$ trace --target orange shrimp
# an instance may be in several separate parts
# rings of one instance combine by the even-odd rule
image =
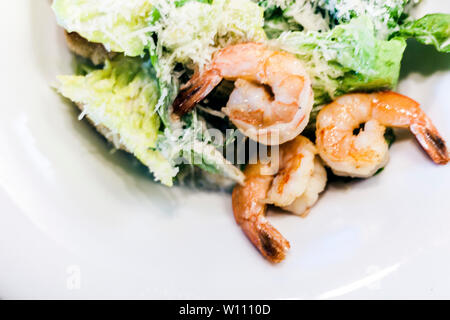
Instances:
[[[281,146],[279,159],[272,155],[273,161],[279,165],[278,172],[274,172],[273,168],[267,164],[260,163],[249,165],[245,171],[246,179],[244,184],[236,186],[233,192],[232,201],[235,218],[249,239],[268,260],[275,263],[281,262],[285,257],[290,246],[288,241],[269,223],[265,216],[267,204],[273,204],[295,214],[303,216],[317,201],[320,193],[324,190],[327,181],[326,172],[317,155],[316,147],[307,138],[300,136]]]
[[[179,115],[185,114],[193,108],[202,100],[224,79],[235,81],[235,87],[226,106],[223,111],[242,132],[253,140],[269,145],[277,145],[292,140],[302,132],[308,123],[313,104],[313,93],[311,85],[311,81],[302,64],[295,56],[288,53],[273,50],[263,44],[253,43],[245,43],[228,47],[217,52],[214,56],[211,64],[202,72],[196,73],[190,81],[184,86],[173,104],[174,111]]]
[[[272,226],[265,216],[267,206],[265,202],[267,194],[273,179],[273,176],[261,175],[261,169],[263,169],[260,163],[255,165],[249,165],[245,171],[246,180],[244,185],[238,185],[234,188],[232,196],[232,202],[235,219],[249,239],[261,253],[265,257],[270,261],[274,263],[278,263],[285,259],[286,254],[290,247],[289,243],[281,234],[281,233]]]
[[[446,164],[449,160],[449,155],[445,142],[427,115],[420,108],[417,102],[405,96],[392,92],[380,92],[372,94],[349,94],[341,97],[321,110],[317,118],[316,141],[320,156],[335,174],[339,175],[366,178],[371,176],[387,164],[389,158],[388,145],[384,138],[385,126],[401,128],[408,128],[415,136],[419,143],[433,161],[438,164]],[[355,135],[354,130],[359,128],[361,124],[365,124],[364,129]]]

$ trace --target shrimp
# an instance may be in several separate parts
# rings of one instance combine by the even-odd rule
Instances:
[[[281,234],[281,233],[272,226],[265,216],[267,204],[265,202],[266,196],[271,184],[273,177],[269,175],[260,174],[264,169],[264,165],[260,164],[250,164],[245,170],[246,180],[244,185],[237,185],[234,189],[232,195],[232,203],[235,219],[238,224],[252,243],[261,253],[265,258],[274,263],[278,263],[285,259],[286,254],[290,247],[289,243]]]
[[[366,178],[374,175],[377,171],[385,166],[389,160],[388,145],[384,138],[385,127],[409,128],[425,151],[436,164],[446,164],[449,160],[449,156],[445,142],[429,118],[420,108],[418,103],[408,97],[392,92],[381,92],[372,94],[349,94],[341,97],[321,110],[317,118],[316,141],[320,156],[336,175]],[[364,123],[364,128],[358,132],[354,132]]]
[[[282,207],[290,204],[304,193],[308,185],[309,179],[313,173],[314,169],[314,159],[317,153],[317,149],[313,143],[303,136],[300,136],[295,139],[285,144],[280,147],[279,163],[276,165],[279,169],[275,177],[268,193],[266,203],[273,204]],[[276,161],[278,157],[271,157]]]
[[[272,156],[279,166],[278,172],[271,171],[272,166],[260,162],[247,166],[245,171],[246,179],[244,185],[237,185],[233,191],[232,198],[233,211],[236,221],[253,244],[268,260],[274,263],[279,263],[284,259],[290,247],[289,243],[268,221],[265,216],[267,205],[272,204],[283,208],[296,214],[303,215],[313,206],[318,199],[319,193],[323,191],[326,183],[326,172],[318,158],[316,147],[306,137],[298,136],[297,138],[281,146],[279,158]]]
[[[307,216],[311,208],[315,205],[319,198],[320,193],[324,192],[327,182],[327,173],[323,165],[317,156],[314,161],[314,169],[307,186],[303,194],[299,197],[291,204],[287,206],[282,207],[282,209],[292,213],[303,217]]]
[[[226,106],[223,111],[238,128],[247,136],[254,140],[267,145],[278,145],[291,140],[298,136],[304,129],[308,123],[313,104],[313,93],[310,78],[301,63],[295,56],[288,53],[273,50],[263,44],[253,43],[245,43],[228,47],[219,51],[214,55],[211,65],[202,72],[197,72],[183,88],[174,102],[173,107],[175,114],[182,115],[189,111],[205,98],[223,79],[235,81],[235,87]]]

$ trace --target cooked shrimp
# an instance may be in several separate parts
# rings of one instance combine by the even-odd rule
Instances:
[[[244,185],[238,185],[234,188],[232,196],[232,203],[235,219],[254,246],[260,251],[263,256],[273,263],[279,263],[285,258],[286,254],[290,247],[289,243],[268,221],[265,216],[267,206],[265,202],[268,190],[274,177],[260,173],[265,170],[263,164],[248,165],[245,171],[246,180]]]
[[[189,111],[209,94],[223,79],[235,81],[235,88],[230,97],[229,101],[223,111],[242,132],[253,140],[269,145],[277,145],[293,139],[301,133],[308,123],[313,104],[313,93],[310,79],[301,63],[295,56],[288,53],[272,50],[263,44],[253,43],[246,43],[228,47],[219,51],[214,55],[211,65],[201,73],[196,73],[181,91],[173,105],[175,113],[181,115]]]
[[[317,156],[314,161],[314,170],[308,182],[306,189],[303,194],[299,197],[291,204],[281,208],[283,209],[297,215],[304,217],[308,214],[310,209],[315,205],[319,198],[320,193],[322,193],[325,189],[327,181],[327,173],[322,163]]]
[[[293,201],[304,193],[308,185],[309,179],[312,175],[314,170],[314,159],[317,153],[317,149],[313,143],[303,136],[300,136],[295,139],[285,144],[280,147],[279,162],[278,166],[279,170],[275,177],[268,193],[266,202],[281,207],[290,205]]]
[[[279,164],[279,172],[273,173],[272,166],[261,163],[249,165],[245,171],[246,180],[244,185],[238,185],[233,191],[232,200],[235,219],[250,240],[269,261],[276,263],[281,262],[285,257],[287,251],[290,247],[289,243],[265,218],[266,208],[269,203],[285,208],[289,211],[301,215],[305,213],[317,201],[319,193],[323,190],[322,183],[326,183],[326,173],[322,165],[316,156],[317,152],[315,146],[306,138],[300,136],[295,139],[281,146],[279,158],[272,156]],[[299,203],[305,203],[303,212]]]
[[[438,164],[446,164],[449,160],[449,155],[444,140],[425,113],[421,110],[418,103],[408,97],[392,92],[382,92],[371,94],[351,94],[341,97],[321,110],[317,118],[317,146],[321,157],[336,175],[366,178],[372,176],[380,169],[386,165],[389,159],[388,145],[384,138],[385,126],[403,128],[409,128],[423,148],[434,162]],[[365,124],[359,133],[353,132]]]

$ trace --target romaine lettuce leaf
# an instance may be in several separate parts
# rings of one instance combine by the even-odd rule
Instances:
[[[219,47],[225,46],[234,42],[255,41],[265,41],[263,9],[249,0],[215,0],[211,1],[190,1],[179,7],[174,6],[165,8],[161,7],[162,27],[157,33],[160,44],[169,52],[172,63],[193,63],[202,66],[209,61],[213,52]]]
[[[420,1],[414,0],[355,0],[314,0],[318,5],[329,13],[334,19],[336,23],[348,23],[351,19],[362,16],[366,16],[370,17],[376,31],[376,34],[379,39],[387,39],[390,34],[398,29],[399,25],[407,18],[410,8]]]
[[[438,51],[450,53],[450,14],[429,14],[418,20],[409,22],[403,25],[398,32],[394,33],[392,37],[415,38],[420,42],[427,45],[434,45]]]
[[[196,1],[198,2],[211,4],[214,1],[212,0],[175,0],[175,5],[178,7],[180,7],[187,3],[187,2],[192,1]]]
[[[272,39],[277,37],[282,33],[288,31],[325,31],[329,30],[329,19],[320,12],[318,5],[317,0],[252,0],[265,9],[265,24],[264,28],[268,37]]]
[[[195,166],[209,173],[222,176],[238,183],[243,183],[245,178],[244,174],[236,167],[224,157],[211,140],[206,129],[206,123],[197,117],[197,113],[194,111],[185,116],[184,121],[179,123],[179,127],[165,130],[164,135],[160,136],[158,140],[158,150],[175,165],[188,164]]]
[[[143,54],[144,50],[148,43],[149,31],[148,27],[151,25],[153,9],[153,0],[54,0],[52,6],[57,18],[59,24],[70,32],[76,32],[89,41],[101,43],[110,51],[119,52],[123,52],[127,55],[132,56],[139,56]]]
[[[337,25],[343,23],[348,23],[351,19],[362,16],[369,16],[373,22],[376,32],[377,38],[385,40],[393,32],[398,30],[400,25],[404,22],[407,17],[411,7],[421,0],[391,0],[387,1],[383,0],[253,0],[265,9],[265,29],[269,37],[273,38],[285,31],[301,30],[310,31],[327,31]]]
[[[119,138],[116,144],[122,146],[137,157],[142,163],[149,167],[156,179],[171,187],[173,178],[178,171],[160,152],[156,150],[160,120],[155,110],[159,95],[154,73],[150,63],[140,58],[131,58],[120,55],[111,62],[107,61],[103,69],[91,71],[85,76],[59,76],[60,85],[57,90],[64,96],[83,107],[83,114],[98,127],[106,127],[111,135]]]
[[[153,40],[155,33],[159,45],[170,53],[165,60],[172,66],[177,63],[193,63],[203,66],[210,58],[212,53],[219,47],[236,42],[265,40],[263,9],[256,4],[249,0],[126,0],[54,0],[53,9],[60,25],[70,32],[76,32],[89,41],[103,44],[109,51],[122,52],[130,56],[142,56]]]
[[[324,103],[336,96],[352,91],[370,90],[395,87],[398,81],[401,61],[407,43],[402,39],[395,39],[387,41],[377,39],[373,23],[369,17],[362,16],[351,20],[348,24],[340,25],[328,32],[296,32],[286,33],[276,40],[276,44],[285,50],[295,54],[303,61],[312,78],[316,104]]]

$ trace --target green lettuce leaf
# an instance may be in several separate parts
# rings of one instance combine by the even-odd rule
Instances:
[[[447,53],[450,52],[450,14],[431,14],[423,17],[423,18],[404,24],[398,32],[394,33],[392,37],[415,38],[421,43],[428,45],[434,45],[438,51]]]
[[[316,105],[325,103],[337,96],[352,91],[368,91],[378,89],[386,89],[395,87],[398,81],[402,57],[407,43],[402,39],[395,39],[387,41],[377,39],[374,26],[370,18],[365,15],[351,20],[348,24],[340,25],[328,32],[293,32],[283,34],[276,42],[281,48],[297,55],[304,63],[312,78],[316,101]]]
[[[198,117],[195,110],[187,115],[178,123],[174,123],[172,128],[166,128],[165,133],[158,138],[157,148],[165,158],[170,160],[173,165],[189,164],[197,167],[211,174],[219,175],[239,183],[243,183],[245,178],[244,174],[236,167],[224,157],[223,153],[215,148],[220,146],[216,146],[206,130],[207,126],[206,122]]]
[[[196,1],[198,2],[212,4],[213,2],[213,0],[175,0],[175,5],[178,7],[180,7],[187,3],[187,2],[192,1]]]
[[[337,24],[346,23],[357,17],[364,16],[368,16],[371,20],[375,28],[376,36],[380,39],[387,39],[392,32],[397,30],[399,26],[408,16],[411,7],[419,1],[413,0],[334,0],[314,0],[320,7],[327,11]]]
[[[296,30],[313,31],[327,31],[339,24],[346,23],[355,18],[362,16],[369,16],[374,25],[378,39],[387,39],[390,34],[398,29],[408,16],[411,7],[419,1],[417,0],[391,0],[387,1],[383,0],[253,0],[265,9],[265,29],[270,39],[283,32]]]
[[[70,32],[76,32],[89,41],[103,44],[108,50],[116,52],[123,52],[127,55],[132,56],[142,56],[148,43],[149,32],[148,28],[153,20],[154,6],[152,5],[153,1],[147,0],[112,0],[108,1],[88,0],[54,0],[52,7],[56,15],[59,24]]]
[[[320,12],[320,8],[318,5],[318,0],[303,0],[299,1],[291,0],[252,0],[265,9],[264,15],[265,17],[265,24],[264,28],[268,37],[271,39],[275,38],[287,31],[325,31],[329,30],[329,20]]]
[[[249,0],[215,0],[213,1],[189,1],[178,7],[161,7],[162,27],[157,33],[159,42],[168,52],[171,56],[166,60],[176,63],[188,64],[193,62],[201,67],[209,61],[213,52],[219,48],[236,42],[255,41],[265,41],[263,9]]]
[[[120,55],[111,62],[107,61],[103,69],[91,71],[86,76],[58,76],[60,83],[58,90],[62,95],[83,107],[83,114],[98,127],[107,128],[111,137],[118,139],[115,144],[135,155],[140,161],[148,167],[157,180],[168,186],[172,185],[173,178],[178,171],[156,148],[160,125],[160,119],[155,109],[159,96],[158,87],[152,67],[150,62],[145,62],[140,58],[125,57]]]
[[[60,25],[70,32],[76,32],[89,41],[101,43],[110,51],[122,52],[130,56],[142,56],[152,40],[152,35],[157,33],[159,43],[172,53],[171,62],[185,63],[193,61],[198,64],[205,63],[210,57],[215,48],[236,41],[258,41],[266,39],[263,29],[264,22],[263,9],[249,0],[126,0],[112,0],[108,1],[88,0],[54,0],[52,7]]]

